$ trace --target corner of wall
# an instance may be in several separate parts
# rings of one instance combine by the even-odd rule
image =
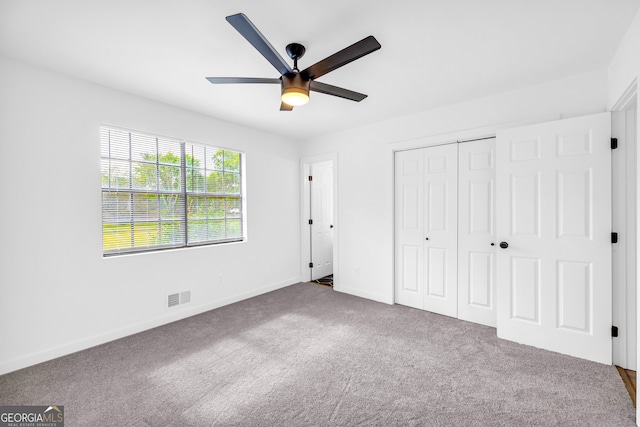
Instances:
[[[613,110],[618,102],[621,100],[634,84],[640,74],[640,9],[636,14],[619,45],[608,67],[608,101],[607,106],[609,110]]]

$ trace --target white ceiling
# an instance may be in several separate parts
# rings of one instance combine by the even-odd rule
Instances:
[[[640,4],[639,0],[418,0],[370,1],[325,0],[317,3],[277,0],[247,0],[225,1],[201,0],[0,0],[0,55],[48,68],[76,77],[244,125],[302,139],[501,92],[607,66]],[[285,59],[284,47],[292,41],[304,44],[308,50],[299,63],[300,70],[367,36],[374,35],[383,48],[317,80],[370,95],[360,103],[312,92],[310,103],[291,112],[279,112],[279,85],[212,85],[204,79],[208,76],[279,77],[279,73],[225,20],[225,16],[241,12],[247,15]]]

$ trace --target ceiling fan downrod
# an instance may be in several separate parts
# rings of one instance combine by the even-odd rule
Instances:
[[[298,43],[290,43],[285,48],[287,53],[292,60],[293,58],[294,64],[293,71],[297,73],[299,72],[297,63],[298,59],[302,57],[306,53],[306,48],[302,45]]]

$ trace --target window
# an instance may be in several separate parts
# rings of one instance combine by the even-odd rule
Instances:
[[[242,165],[242,154],[238,152],[184,141],[103,127],[101,133],[102,205],[103,253],[109,255],[243,240]]]

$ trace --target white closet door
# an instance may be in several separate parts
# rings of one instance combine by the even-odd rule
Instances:
[[[497,249],[498,337],[607,364],[611,364],[611,189],[610,114],[601,114],[507,130],[498,132],[497,151],[497,237],[509,246]]]
[[[395,152],[395,284],[395,303],[422,309],[424,305],[423,298],[423,268],[422,264],[424,239],[423,234],[423,175],[424,149]]]
[[[469,142],[459,144],[459,184],[458,227],[458,317],[463,320],[495,327],[497,323],[495,281],[495,242],[495,138]]]
[[[424,235],[423,240],[424,248],[423,253],[424,309],[440,314],[457,317],[458,300],[457,283],[457,217],[458,143],[427,148],[424,151]]]
[[[310,172],[314,179],[310,182],[311,194],[311,217],[314,223],[311,225],[312,239],[312,260],[313,266],[311,279],[316,280],[329,275],[333,274],[333,231],[332,227],[333,219],[333,172],[332,161],[314,163],[310,165]]]

